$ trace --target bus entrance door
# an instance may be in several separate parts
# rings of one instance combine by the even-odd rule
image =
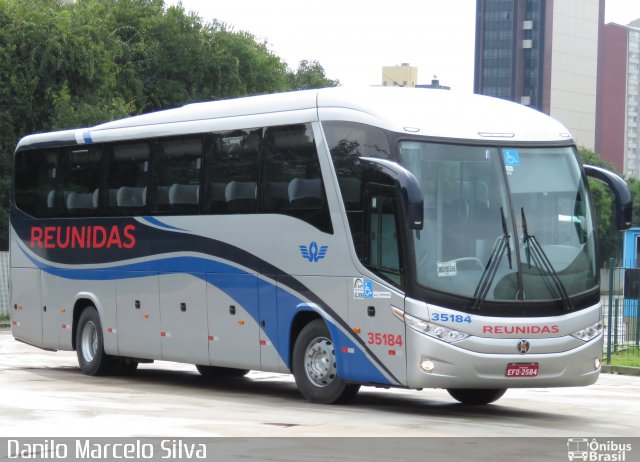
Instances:
[[[402,296],[367,278],[354,278],[350,281],[353,286],[353,292],[349,302],[349,317],[350,325],[358,334],[369,350],[402,384],[406,383],[405,331],[404,324],[393,315],[393,307],[404,307],[404,301]],[[369,361],[363,364],[356,363],[364,358],[353,357],[350,366],[351,380],[363,382],[385,383],[379,369],[364,366],[377,361]]]
[[[390,282],[388,286],[366,277],[354,277],[351,282],[354,291],[349,298],[349,318],[352,328],[358,328],[359,336],[378,360],[384,364],[397,380],[404,384],[406,380],[405,333],[405,326],[393,313],[393,308],[404,310],[404,296],[391,288],[392,281],[400,286],[402,270],[398,231],[397,201],[395,188],[376,184],[369,184],[365,187],[367,250],[363,257],[368,268]],[[351,368],[355,380],[364,382],[381,380],[379,369],[365,368],[361,366]]]

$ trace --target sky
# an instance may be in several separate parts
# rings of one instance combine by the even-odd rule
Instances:
[[[418,84],[428,84],[435,75],[442,84],[463,91],[473,91],[475,26],[475,0],[404,0],[396,5],[393,1],[367,0],[323,0],[316,3],[297,0],[181,0],[184,10],[196,12],[206,23],[215,19],[239,31],[248,31],[261,42],[266,42],[269,49],[295,70],[301,60],[316,60],[324,67],[326,76],[340,81],[343,86],[381,84],[383,66],[392,66],[407,63],[418,68]],[[640,17],[640,0],[606,0],[605,21],[626,24]],[[164,0],[167,5],[177,4],[179,0]]]

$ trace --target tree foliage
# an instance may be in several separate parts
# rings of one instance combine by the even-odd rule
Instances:
[[[289,75],[289,86],[296,89],[310,89],[328,86],[337,86],[341,83],[337,80],[328,80],[325,76],[324,69],[319,62],[303,60],[301,61],[297,70]]]
[[[617,262],[621,262],[621,257],[622,233],[616,229],[614,215],[614,200],[613,195],[608,187],[603,183],[597,180],[589,178],[589,187],[592,199],[597,225],[597,230],[600,252],[600,266],[604,265],[612,258]],[[579,147],[579,153],[581,160],[584,164],[599,166],[607,169],[611,171],[615,171],[614,165],[604,161],[593,151],[584,147]],[[640,183],[632,179],[627,181],[634,199],[634,204],[640,203]],[[636,207],[634,211],[632,226],[640,226],[640,215]]]
[[[297,70],[290,70],[285,62],[249,33],[237,31],[219,22],[204,22],[199,16],[185,12],[181,5],[167,7],[162,0],[78,0],[76,4],[65,5],[55,0],[0,0],[0,144],[0,249],[7,249],[9,191],[12,154],[17,141],[23,136],[31,133],[87,126],[131,115],[178,106],[191,102],[298,89],[334,86],[339,82],[325,78],[323,67],[317,62],[302,61]]]

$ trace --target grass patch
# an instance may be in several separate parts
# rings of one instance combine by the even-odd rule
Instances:
[[[611,365],[619,366],[632,367],[640,367],[640,348],[634,348],[625,349],[624,351],[620,351],[616,354],[612,353],[611,358]],[[606,363],[606,357],[605,359],[605,365]]]
[[[9,315],[7,314],[0,314],[0,321],[9,321]]]

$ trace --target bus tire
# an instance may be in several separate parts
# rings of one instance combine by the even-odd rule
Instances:
[[[94,306],[87,306],[82,312],[79,319],[76,334],[76,351],[79,364],[81,370],[84,374],[94,376],[106,375],[112,373],[114,364],[113,358],[107,355],[104,350],[104,341],[103,332],[100,319],[97,311]]]
[[[448,393],[455,399],[461,403],[467,405],[484,405],[489,404],[499,399],[506,393],[507,389],[447,389]]]
[[[203,377],[212,378],[240,378],[245,376],[250,370],[221,367],[213,366],[196,365],[197,370]]]
[[[345,403],[354,398],[361,385],[346,382],[337,375],[335,348],[327,327],[323,320],[317,319],[304,326],[296,340],[293,351],[292,368],[296,383],[298,389],[305,399],[313,403],[328,404],[336,404]]]

